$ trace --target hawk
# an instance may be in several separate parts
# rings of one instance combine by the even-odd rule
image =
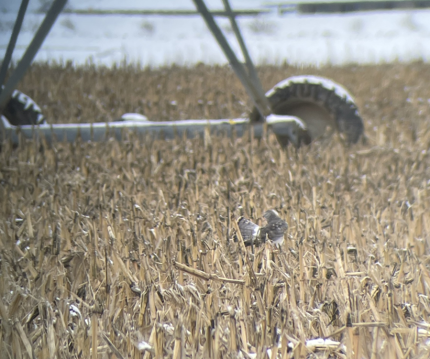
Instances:
[[[237,220],[238,226],[244,242],[245,246],[249,246],[255,244],[257,245],[264,242],[268,239],[272,242],[276,244],[281,244],[284,239],[284,234],[288,228],[288,224],[284,220],[280,218],[278,213],[274,210],[267,210],[263,215],[267,223],[265,226],[261,227],[254,223],[248,219],[241,217]]]

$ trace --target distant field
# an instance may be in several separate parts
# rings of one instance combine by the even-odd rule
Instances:
[[[126,112],[135,112],[144,114],[152,121],[186,119],[239,117],[247,114],[251,107],[250,101],[240,82],[228,66],[209,66],[201,64],[195,67],[187,68],[174,66],[157,69],[140,69],[134,66],[120,67],[112,69],[89,66],[75,68],[71,66],[49,66],[42,64],[33,64],[18,88],[30,95],[41,106],[48,120],[53,123],[64,122],[95,122],[110,121],[118,118]],[[388,125],[407,120],[417,126],[423,123],[429,112],[430,87],[427,80],[430,76],[430,65],[419,62],[410,64],[402,64],[336,67],[332,66],[322,68],[286,66],[264,66],[257,68],[265,91],[271,88],[278,82],[290,76],[304,74],[311,74],[329,77],[343,85],[352,93],[360,108],[366,123],[367,132],[371,133],[373,126]]]
[[[15,148],[3,142],[0,153],[0,349],[7,357],[30,358],[225,358],[428,358],[430,353],[430,226],[430,179],[429,66],[420,62],[407,65],[329,67],[321,69],[265,66],[258,69],[265,89],[293,74],[311,73],[330,77],[346,86],[355,96],[365,122],[366,142],[346,148],[337,137],[316,142],[295,152],[294,148],[281,149],[272,135],[258,142],[251,137],[160,140],[129,138],[123,142],[57,144],[47,149],[28,141]],[[227,67],[198,66],[191,68],[171,67],[154,70],[54,67],[38,64],[32,66],[20,87],[41,105],[51,123],[112,120],[125,112],[141,112],[153,120],[239,116],[251,109],[242,87]],[[243,215],[261,224],[263,211],[274,207],[290,225],[284,242],[279,248],[269,245],[243,251],[235,240],[235,221]]]

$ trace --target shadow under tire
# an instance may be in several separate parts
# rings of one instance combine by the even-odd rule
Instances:
[[[348,143],[356,143],[364,132],[364,127],[362,119],[352,96],[344,87],[329,79],[317,76],[306,75],[302,76],[294,76],[282,81],[269,90],[266,94],[272,109],[273,114],[297,116],[305,123],[310,135],[311,139],[314,140],[321,136],[331,128],[331,131],[338,131],[342,138]],[[250,122],[262,122],[263,119],[255,107],[250,114]],[[288,140],[282,138],[278,138],[281,144],[285,144]]]

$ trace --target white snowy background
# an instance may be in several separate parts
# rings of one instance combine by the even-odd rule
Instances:
[[[253,17],[247,16],[237,18],[252,57],[257,64],[279,64],[283,63],[313,65],[358,63],[363,64],[399,61],[406,62],[417,60],[430,61],[430,10],[404,10],[363,12],[340,14],[308,14],[289,13],[279,16],[274,8],[272,13]],[[124,61],[154,67],[173,64],[192,65],[201,62],[208,64],[226,64],[226,59],[200,16],[170,16],[142,15],[136,16],[63,14],[58,19],[39,52],[35,61],[72,61],[76,64],[91,62],[110,66]],[[192,0],[161,0],[155,1],[121,0],[70,0],[66,6],[70,9],[144,9],[195,10]],[[36,11],[49,6],[49,0],[31,0],[17,44],[13,59],[18,62],[44,16]],[[20,3],[20,0],[0,0],[0,58],[4,55]],[[267,9],[262,0],[231,0],[233,9]],[[239,50],[227,18],[218,17],[217,21],[235,50]],[[207,0],[208,7],[215,10],[223,9],[221,0]]]

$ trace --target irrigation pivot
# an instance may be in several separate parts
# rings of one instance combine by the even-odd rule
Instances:
[[[208,27],[226,56],[231,66],[254,103],[255,107],[250,116],[251,123],[258,122],[264,122],[266,117],[271,114],[295,116],[301,120],[297,127],[301,129],[298,139],[293,139],[289,133],[282,135],[276,135],[281,145],[286,145],[291,142],[295,144],[308,143],[317,138],[331,128],[332,131],[336,130],[342,134],[346,142],[351,143],[357,142],[364,130],[363,122],[353,99],[345,88],[331,80],[313,76],[306,76],[290,78],[279,83],[275,87],[264,94],[259,78],[243,39],[228,0],[223,0],[226,13],[230,19],[231,25],[244,57],[246,68],[240,63],[205,4],[203,0],[193,0],[197,9],[204,19]]]
[[[364,130],[363,122],[353,98],[345,88],[329,79],[313,76],[295,76],[279,82],[274,88],[265,93],[235,18],[237,15],[231,8],[228,0],[223,0],[224,7],[245,60],[244,64],[239,61],[223,33],[215,21],[214,16],[207,8],[204,0],[193,0],[197,10],[203,18],[228,60],[233,70],[241,82],[254,105],[254,109],[250,113],[249,119],[201,120],[191,120],[167,122],[131,121],[125,115],[120,121],[96,123],[72,124],[47,124],[39,106],[27,96],[15,88],[24,75],[56,20],[64,7],[66,0],[54,0],[43,21],[17,67],[12,72],[0,93],[0,138],[9,139],[14,143],[18,142],[18,130],[24,137],[37,138],[43,136],[49,143],[55,137],[59,140],[75,141],[79,137],[85,140],[104,141],[112,134],[120,140],[125,129],[140,133],[163,134],[164,138],[172,137],[176,133],[192,136],[203,133],[208,125],[213,132],[229,134],[235,133],[239,136],[244,133],[246,128],[252,126],[256,136],[262,136],[265,122],[272,129],[281,145],[285,146],[290,143],[297,147],[303,144],[308,144],[323,134],[338,131],[344,138],[346,142],[353,143],[358,141]],[[10,41],[0,71],[0,86],[4,79],[27,6],[28,0],[22,0]]]
[[[49,144],[55,141],[75,142],[79,138],[84,141],[103,142],[113,137],[121,141],[128,132],[143,136],[148,135],[166,139],[172,139],[176,136],[186,136],[190,138],[197,136],[203,136],[209,128],[210,133],[217,134],[242,137],[249,128],[250,123],[248,118],[203,120],[187,120],[168,122],[158,122],[127,120],[123,121],[73,124],[49,124],[45,123],[16,126],[12,125],[4,115],[0,117],[0,141],[8,140],[15,144],[19,144],[20,136],[26,139],[44,140]],[[301,141],[297,131],[297,124],[301,120],[292,116],[284,116],[270,115],[266,118],[267,126],[277,135],[288,135],[294,145],[299,146]],[[253,124],[254,138],[261,138],[264,133],[264,127],[262,123]]]

